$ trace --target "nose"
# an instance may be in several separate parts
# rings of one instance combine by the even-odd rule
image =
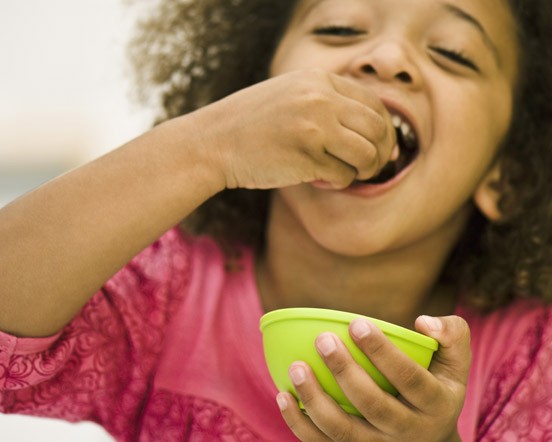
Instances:
[[[353,59],[351,66],[352,75],[359,78],[366,77],[377,77],[380,81],[387,82],[397,82],[412,87],[418,87],[421,83],[421,75],[417,66],[408,53],[406,46],[397,41],[384,41],[386,42],[376,43],[370,47],[366,48]]]

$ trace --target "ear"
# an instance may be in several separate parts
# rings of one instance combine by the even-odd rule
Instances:
[[[498,202],[501,195],[500,194],[495,185],[500,181],[500,167],[498,162],[496,162],[487,173],[477,188],[474,194],[474,202],[484,216],[491,222],[497,222],[501,220],[502,215],[498,207]]]

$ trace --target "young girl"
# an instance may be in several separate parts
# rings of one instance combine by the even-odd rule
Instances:
[[[154,129],[100,159],[64,175],[12,203],[0,212],[0,297],[0,411],[98,422],[119,441],[234,440],[424,440],[549,440],[552,436],[551,311],[545,302],[551,297],[550,196],[552,92],[552,5],[549,0],[417,0],[161,1],[133,48],[144,86],[159,89],[166,111]],[[429,370],[422,370],[397,351],[372,323],[358,319],[349,326],[352,339],[401,392],[397,399],[381,391],[351,358],[340,339],[325,332],[313,344],[364,420],[347,414],[325,395],[307,364],[297,360],[288,370],[306,413],[289,392],[277,392],[265,366],[258,323],[263,312],[291,306],[313,306],[351,311],[401,324],[437,339],[441,345]],[[185,229],[173,228],[184,218]]]

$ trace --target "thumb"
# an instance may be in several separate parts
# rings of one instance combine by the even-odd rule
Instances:
[[[471,363],[470,332],[469,327],[465,320],[457,316],[434,317],[426,316],[421,316],[416,319],[415,326],[416,330],[439,341],[439,348],[433,357],[429,370],[438,378],[448,379],[466,385]]]

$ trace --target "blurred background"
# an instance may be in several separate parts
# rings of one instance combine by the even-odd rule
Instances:
[[[121,0],[0,0],[0,206],[57,175],[103,154],[145,131],[151,126],[153,116],[151,110],[140,108],[129,99],[132,88],[131,78],[125,56],[125,48],[139,12],[139,2],[131,8]],[[71,424],[50,420],[0,415],[0,442],[106,442],[112,440],[101,428],[93,424]]]

